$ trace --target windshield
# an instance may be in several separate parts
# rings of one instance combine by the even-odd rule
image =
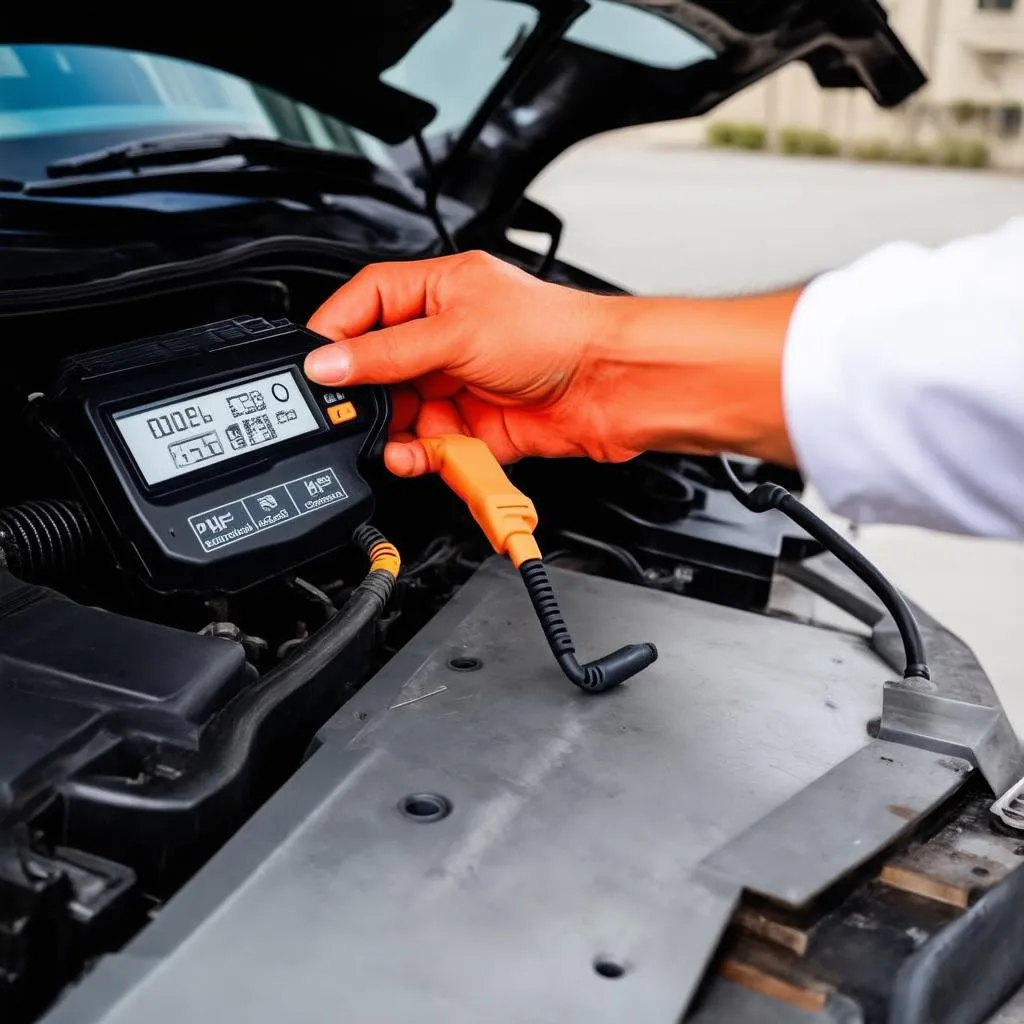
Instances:
[[[177,59],[99,47],[40,45],[0,46],[0,177],[28,180],[46,177],[45,167],[54,161],[114,145],[157,136],[225,132],[304,143],[315,147],[385,161],[384,147],[341,122],[269,90],[228,74]]]
[[[395,66],[381,76],[385,82],[426,100],[437,108],[437,114],[426,132],[431,135],[451,134],[460,130],[499,79],[518,50],[538,22],[538,8],[515,0],[454,0],[450,8]],[[653,67],[678,70],[716,57],[715,51],[706,43],[659,14],[614,0],[590,0],[590,6],[569,28],[564,38],[573,43]]]
[[[102,47],[62,45],[0,45],[0,177],[24,181],[45,178],[47,166],[55,161],[137,140],[170,135],[236,133],[303,143],[327,150],[357,155],[394,168],[395,153],[374,138],[312,108],[233,75],[178,59]],[[430,102],[438,112],[425,132],[432,136],[457,134],[468,122],[538,23],[538,8],[515,0],[453,0],[451,7],[382,78],[387,83]],[[716,57],[712,47],[660,14],[613,0],[590,0],[590,7],[567,29],[568,42],[654,67],[678,70]]]

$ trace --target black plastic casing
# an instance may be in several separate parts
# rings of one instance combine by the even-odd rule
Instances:
[[[80,355],[65,361],[52,396],[38,403],[39,416],[49,436],[56,441],[85,502],[124,570],[138,576],[150,588],[161,593],[232,593],[293,569],[348,542],[353,530],[373,514],[373,495],[360,470],[363,460],[380,457],[390,414],[388,393],[383,387],[325,388],[306,380],[301,368],[306,354],[325,339],[288,321],[241,317]],[[149,486],[113,421],[115,414],[184,399],[289,369],[319,422],[317,431],[280,441]],[[357,417],[336,425],[329,422],[324,410],[343,401],[353,403]],[[324,483],[324,497],[303,503],[305,480]],[[276,495],[274,523],[255,504],[258,497]],[[207,547],[218,530],[227,530],[222,547]]]

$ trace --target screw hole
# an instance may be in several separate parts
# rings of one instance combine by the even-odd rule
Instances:
[[[611,959],[602,957],[597,959],[593,964],[594,970],[600,977],[611,979],[617,979],[623,977],[626,972],[626,967],[621,963]]]
[[[467,672],[478,670],[482,665],[482,661],[476,657],[466,656],[458,656],[451,658],[448,662],[448,666],[452,671]]]
[[[977,877],[987,877],[990,873],[988,869],[983,867],[979,866],[972,868],[972,874]]]
[[[404,797],[399,803],[399,809],[403,815],[414,821],[426,823],[438,821],[446,817],[451,813],[452,807],[451,802],[445,797],[439,794],[427,793],[416,793]]]

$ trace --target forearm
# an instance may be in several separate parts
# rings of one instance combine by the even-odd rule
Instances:
[[[776,294],[718,300],[608,298],[601,315],[605,330],[595,332],[586,357],[595,390],[586,406],[608,421],[595,425],[599,433],[617,434],[628,449],[705,454],[727,451],[795,466],[795,455],[787,434],[783,398],[783,355],[788,325],[800,291],[794,290]]]
[[[843,270],[827,274],[803,288],[766,296],[720,300],[610,298],[601,314],[606,330],[595,332],[586,359],[593,368],[590,402],[599,436],[618,435],[625,448],[713,454],[725,451],[801,466],[834,512],[865,522],[908,523],[987,536],[1024,537],[1024,222],[1022,218],[993,233],[964,239],[934,250],[907,244],[888,245]]]

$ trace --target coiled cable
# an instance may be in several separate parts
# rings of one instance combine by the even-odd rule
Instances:
[[[546,639],[557,662],[568,679],[583,690],[592,693],[604,692],[620,684],[657,660],[657,649],[653,643],[630,644],[590,662],[581,665],[575,654],[576,648],[561,614],[556,595],[548,577],[545,565],[540,559],[528,559],[521,564],[520,572]]]
[[[32,500],[18,505],[0,508],[0,548],[10,571],[20,578],[33,582],[64,581],[74,576],[94,553],[96,537],[92,522],[82,505],[77,502],[58,499]]]

